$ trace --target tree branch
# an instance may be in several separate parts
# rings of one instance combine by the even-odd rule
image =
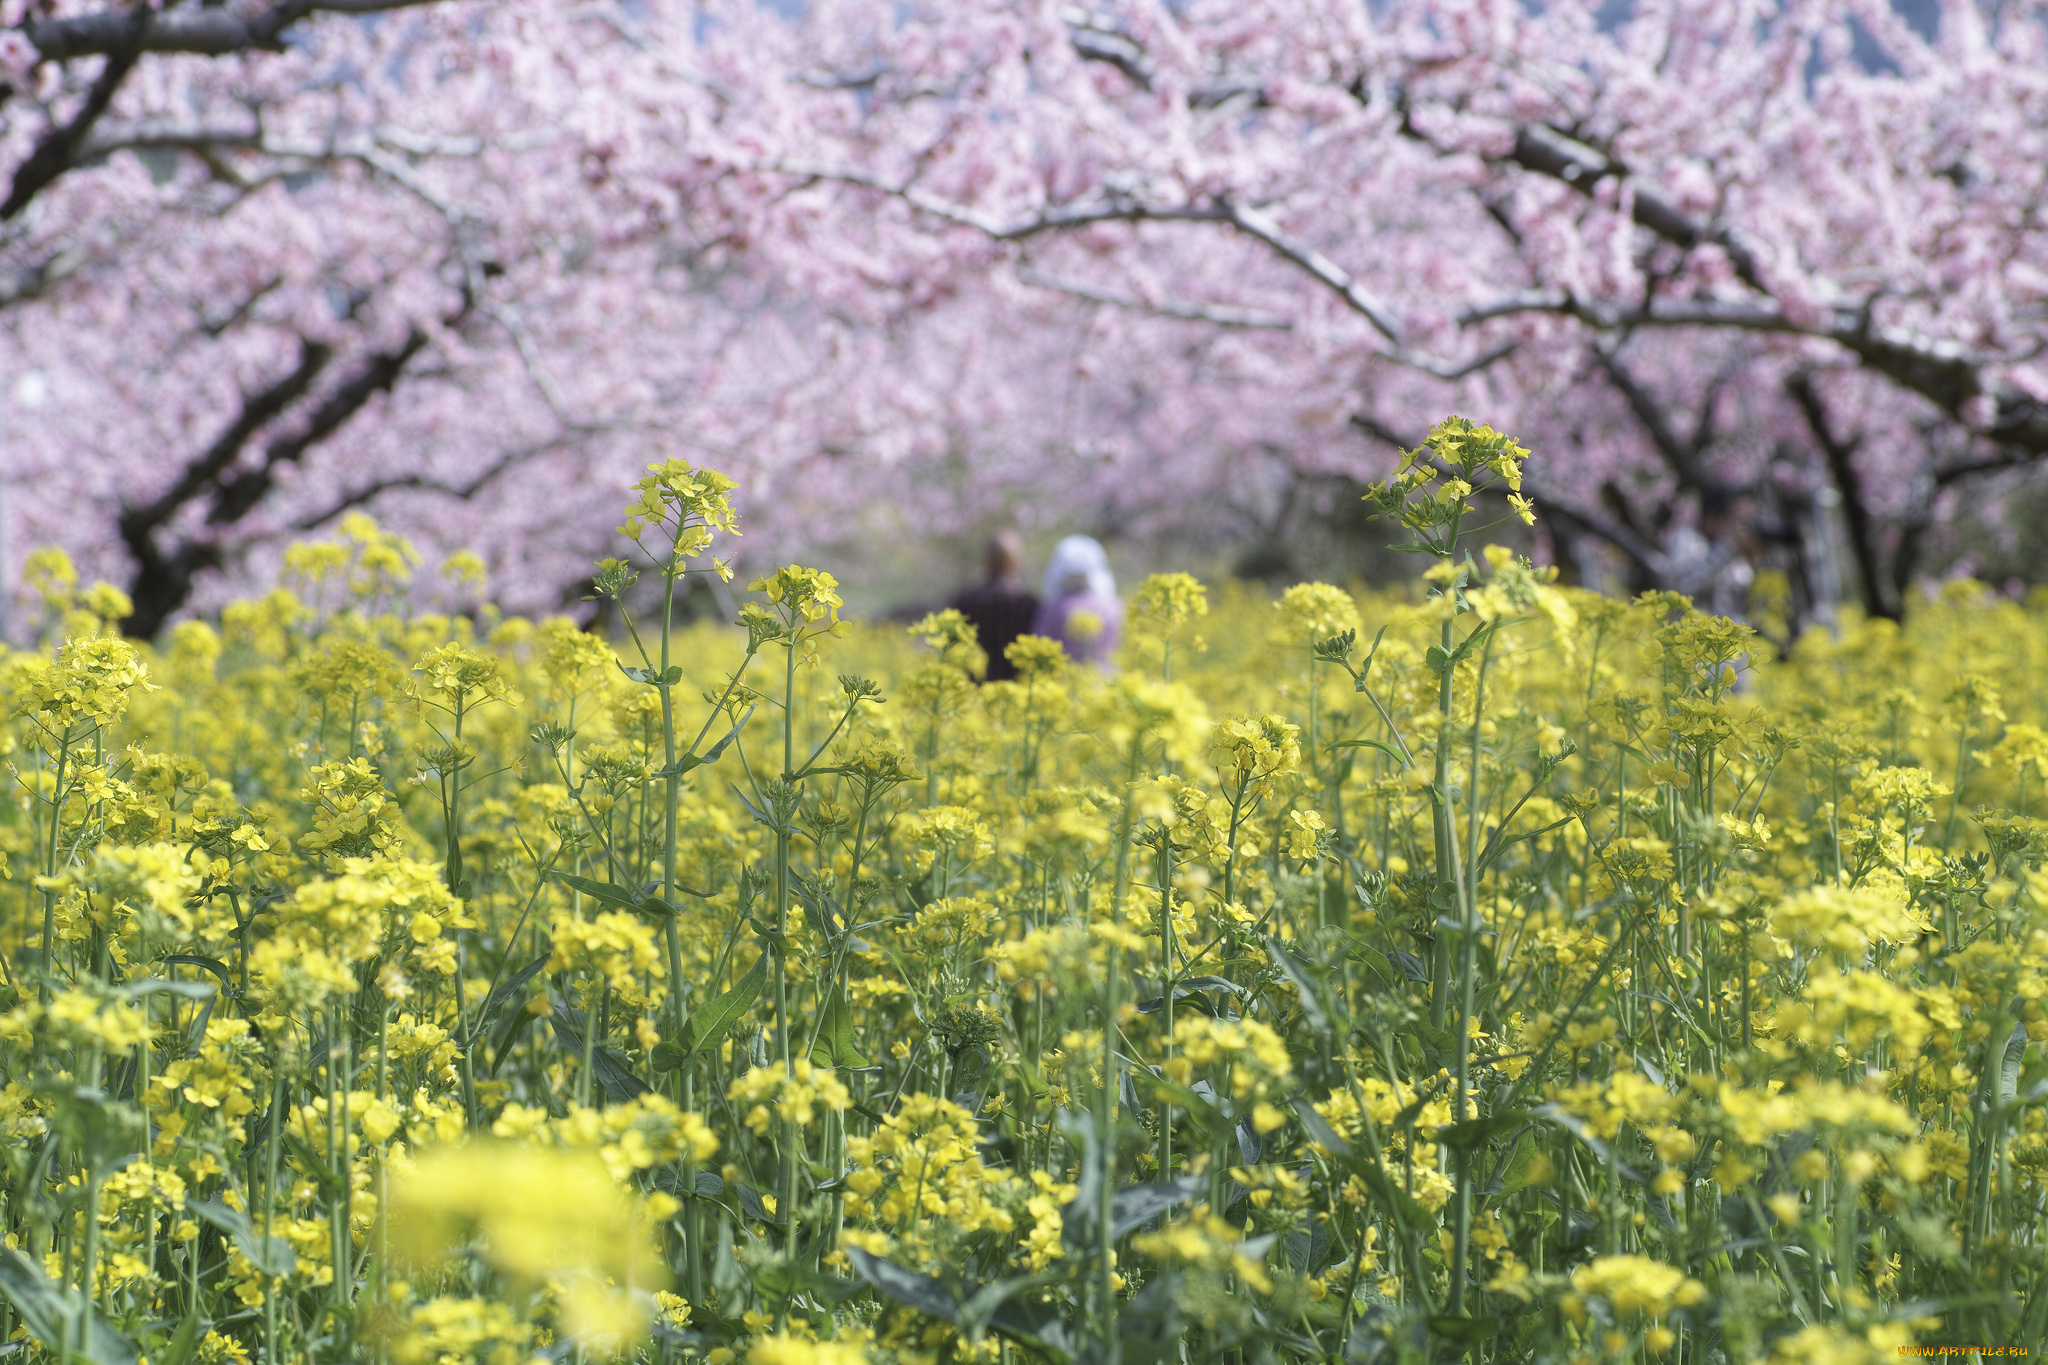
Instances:
[[[1562,181],[1589,196],[1599,181],[1610,176],[1627,176],[1626,168],[1596,149],[1542,125],[1527,125],[1518,129],[1510,160],[1528,170]],[[1768,294],[1753,253],[1726,228],[1710,228],[1693,222],[1653,186],[1636,179],[1631,184],[1634,222],[1675,245],[1688,250],[1708,241],[1725,250],[1739,278],[1759,292]]]
[[[139,59],[139,50],[132,46],[109,53],[81,108],[67,124],[47,130],[28,157],[17,166],[5,201],[0,203],[0,221],[9,221],[18,216],[37,195],[74,165],[77,152]],[[134,12],[135,21],[146,35],[154,11],[141,7]]]
[[[15,269],[0,284],[0,310],[34,300],[76,272],[85,263],[85,253],[74,247],[67,247],[56,252],[36,264]]]
[[[1228,202],[1205,205],[1164,206],[1149,204],[1114,194],[1079,200],[1009,224],[911,186],[892,186],[864,172],[775,162],[761,168],[810,180],[844,183],[880,191],[952,223],[968,227],[998,242],[1017,242],[1045,233],[1109,222],[1199,222],[1224,224],[1258,241],[1338,295],[1341,300],[1395,346],[1384,354],[1392,361],[1449,381],[1461,378],[1513,354],[1520,344],[1510,340],[1469,359],[1451,360],[1402,349],[1400,320],[1343,268],[1313,248],[1288,236],[1270,216],[1258,209]]]
[[[1884,590],[1873,521],[1862,491],[1860,476],[1852,460],[1861,439],[1860,435],[1844,441],[1835,435],[1822,400],[1807,370],[1796,371],[1786,382],[1787,391],[1800,408],[1822,452],[1831,479],[1840,497],[1851,550],[1866,607],[1872,615],[1897,620],[1901,612]]]
[[[1582,533],[1594,535],[1614,546],[1644,574],[1653,580],[1661,581],[1665,562],[1661,553],[1626,527],[1594,512],[1567,502],[1546,486],[1532,486],[1525,477],[1525,487],[1536,506],[1537,516],[1562,521]]]
[[[1383,304],[1360,286],[1351,275],[1319,252],[1287,236],[1270,216],[1259,210],[1234,203],[1225,208],[1225,220],[1237,230],[1262,242],[1281,257],[1325,285],[1397,347],[1401,345],[1402,331],[1399,322]]]
[[[1168,300],[1149,302],[1120,295],[1089,285],[1063,280],[1028,267],[1017,270],[1017,278],[1023,283],[1061,293],[1086,301],[1183,320],[1204,322],[1219,326],[1260,330],[1291,331],[1294,322],[1283,315],[1269,314],[1223,305],[1202,304]]]
[[[1935,487],[1941,489],[1977,475],[2002,471],[2032,462],[2032,455],[2008,448],[1999,455],[1938,467],[1932,471],[1931,477]]]
[[[196,533],[167,550],[159,541],[159,533],[187,508],[211,501],[203,522],[208,529],[230,525],[247,515],[274,487],[280,468],[297,461],[393,384],[405,366],[427,345],[427,335],[415,326],[397,349],[371,354],[357,372],[327,396],[294,433],[271,440],[259,465],[238,473],[231,472],[242,451],[258,431],[282,417],[311,387],[334,356],[326,343],[303,339],[299,364],[289,374],[245,400],[241,411],[204,454],[194,461],[168,490],[150,503],[123,513],[116,524],[136,566],[129,593],[135,608],[123,627],[131,636],[152,638],[191,595],[199,573],[220,563],[224,552],[218,536]]]
[[[282,51],[285,30],[315,14],[364,15],[436,2],[432,0],[284,0],[253,16],[221,7],[185,7],[157,13],[143,6],[30,22],[21,30],[42,60],[58,62],[125,51],[196,54],[218,56],[247,51]]]
[[[349,493],[322,511],[304,516],[290,523],[292,530],[303,533],[315,530],[347,511],[367,505],[386,492],[407,490],[437,493],[463,502],[473,497],[518,464],[567,444],[558,437],[534,445],[503,453],[476,477],[464,483],[449,483],[415,473],[377,479]]]
[[[1695,457],[1696,451],[1678,436],[1661,405],[1620,360],[1615,348],[1607,344],[1594,347],[1596,359],[1646,431],[1659,454],[1677,477],[1682,489],[1705,490],[1719,485],[1704,474]]]
[[[334,355],[327,343],[302,338],[298,365],[289,373],[253,395],[246,396],[239,414],[198,459],[192,462],[172,486],[148,504],[124,511],[117,520],[120,534],[138,560],[144,557],[144,542],[194,500],[205,495],[239,455],[254,434],[279,417],[305,394]]]
[[[290,373],[245,399],[241,411],[213,443],[166,492],[146,505],[121,512],[116,527],[136,566],[129,590],[135,610],[123,627],[133,636],[152,637],[169,615],[185,600],[198,573],[219,563],[219,545],[202,539],[188,539],[169,552],[158,544],[157,532],[184,508],[207,493],[257,431],[282,414],[308,390],[334,354],[326,344],[302,339],[299,363]]]
[[[1087,60],[1097,61],[1114,67],[1142,91],[1152,91],[1153,68],[1143,48],[1128,36],[1097,24],[1084,22],[1075,25],[1071,31],[1071,39],[1077,54]]]
[[[2048,404],[1985,373],[1995,361],[1973,356],[1953,342],[1894,327],[1871,327],[1865,313],[1845,307],[1834,308],[1825,321],[1806,323],[1789,317],[1775,302],[1660,297],[1638,305],[1622,306],[1582,299],[1563,291],[1527,291],[1463,309],[1456,317],[1462,326],[1526,312],[1546,312],[1572,317],[1602,331],[1643,327],[1714,327],[1815,338],[1836,343],[1907,390],[1918,394],[1984,437],[2035,456],[2048,454]],[[1992,419],[1980,426],[1969,422],[1963,410],[1980,396],[1993,399]]]
[[[299,461],[312,448],[331,435],[379,394],[389,391],[405,367],[427,344],[427,334],[415,326],[396,349],[370,354],[356,374],[325,398],[299,433],[270,442],[261,465],[221,481],[205,522],[210,526],[230,525],[245,516],[274,486],[279,469]]]

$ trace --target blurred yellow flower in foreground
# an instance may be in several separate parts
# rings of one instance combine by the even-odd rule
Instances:
[[[423,1264],[466,1250],[522,1286],[553,1288],[562,1305],[565,1325],[579,1337],[631,1337],[645,1330],[645,1307],[629,1292],[666,1289],[667,1272],[656,1254],[647,1217],[630,1192],[613,1181],[595,1153],[544,1149],[491,1140],[429,1151],[397,1175],[392,1192],[391,1226],[395,1245]]]

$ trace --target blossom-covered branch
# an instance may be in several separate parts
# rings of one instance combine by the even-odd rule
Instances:
[[[40,60],[62,62],[89,56],[138,52],[194,54],[220,56],[252,51],[283,51],[290,27],[318,14],[359,16],[436,3],[440,0],[286,0],[253,13],[209,5],[156,8],[147,6],[111,9],[29,21],[19,29]]]

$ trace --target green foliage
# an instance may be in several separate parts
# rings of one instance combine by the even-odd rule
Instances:
[[[655,1359],[783,1365],[1045,1362],[1873,1361],[1907,1345],[2024,1344],[2048,1324],[2042,1237],[2048,906],[2040,806],[2048,759],[2031,671],[2048,642],[2041,612],[1958,588],[1899,629],[1860,621],[1776,655],[1668,595],[1626,605],[1563,589],[1504,551],[1462,552],[1463,484],[1517,480],[1523,452],[1476,426],[1447,424],[1379,496],[1436,561],[1413,595],[1373,598],[1302,584],[1275,604],[1178,578],[1146,586],[1125,672],[1108,678],[1032,646],[1016,682],[975,683],[985,656],[962,618],[896,631],[841,623],[831,576],[794,565],[763,577],[741,628],[676,627],[675,591],[731,523],[720,479],[676,464],[650,471],[629,519],[645,562],[606,565],[597,586],[625,609],[617,648],[562,621],[470,623],[356,605],[316,617],[287,595],[237,605],[144,651],[73,618],[71,641],[0,657],[14,799],[0,808],[5,1322],[43,1358],[106,1361]]]

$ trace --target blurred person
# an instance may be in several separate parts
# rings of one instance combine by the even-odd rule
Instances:
[[[1043,601],[1037,613],[1032,633],[1060,640],[1069,658],[1108,671],[1121,634],[1123,609],[1104,549],[1094,538],[1077,534],[1061,541],[1055,549],[1043,579]]]
[[[991,537],[985,549],[986,580],[958,594],[951,603],[976,629],[979,644],[987,653],[986,681],[1013,680],[1017,670],[1003,655],[1009,643],[1031,630],[1041,603],[1021,579],[1022,542],[1015,531],[1003,530]]]
[[[1753,525],[1754,501],[1742,490],[1709,487],[1701,492],[1696,517],[1678,516],[1664,538],[1667,586],[1692,598],[1701,611],[1739,621],[1747,621],[1748,594],[1754,578],[1753,562],[1762,554]]]

